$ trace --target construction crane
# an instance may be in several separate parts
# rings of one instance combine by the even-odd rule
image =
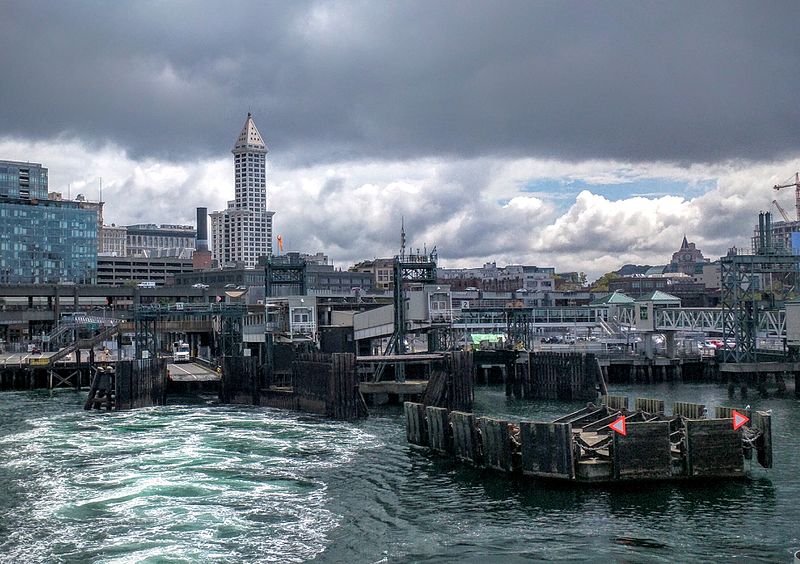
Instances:
[[[800,220],[800,172],[796,173],[794,178],[794,182],[775,185],[774,188],[776,191],[784,188],[795,187],[796,191],[796,209],[797,219]]]
[[[781,206],[777,200],[773,200],[773,202],[772,202],[776,207],[782,216],[785,222],[787,222],[787,223],[791,221],[785,209]]]

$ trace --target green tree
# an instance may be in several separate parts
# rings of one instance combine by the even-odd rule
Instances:
[[[591,287],[591,291],[599,292],[600,291],[609,291],[609,283],[613,280],[620,278],[620,275],[615,272],[608,272],[604,274],[593,283]]]

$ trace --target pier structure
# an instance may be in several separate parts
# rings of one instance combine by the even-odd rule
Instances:
[[[739,478],[745,475],[745,460],[755,457],[763,468],[772,468],[772,439],[770,412],[740,410],[724,407],[715,407],[713,419],[706,418],[708,411],[705,405],[680,402],[673,404],[672,415],[666,415],[663,400],[636,398],[633,410],[629,409],[627,397],[603,396],[599,405],[588,403],[585,408],[551,422],[511,421],[408,402],[404,405],[406,433],[409,444],[430,448],[433,452],[452,457],[461,462],[511,475],[576,483],[606,483],[640,481]],[[749,425],[742,425],[743,417],[749,419]]]
[[[795,377],[795,394],[800,398],[800,359],[797,353],[800,339],[789,339],[786,334],[787,314],[792,316],[791,324],[797,327],[800,309],[786,305],[795,288],[800,257],[773,240],[771,213],[763,212],[759,214],[758,228],[752,251],[748,253],[732,248],[726,256],[721,258],[723,335],[726,343],[735,343],[734,347],[723,347],[720,370],[727,375],[730,391],[740,384],[743,393],[747,393],[748,383],[755,384],[762,395],[767,395],[767,376],[773,374],[780,393],[786,390],[785,377],[793,373]],[[758,348],[758,336],[771,332],[778,333],[783,340],[784,348],[783,354],[765,353]],[[774,322],[765,312],[780,307],[785,315],[773,315]]]

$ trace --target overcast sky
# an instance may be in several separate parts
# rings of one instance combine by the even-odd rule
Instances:
[[[50,168],[50,189],[98,198],[101,177],[108,223],[194,223],[194,206],[222,209],[233,196],[232,146],[249,110],[269,148],[268,197],[287,250],[324,251],[339,265],[398,252],[401,215],[413,246],[437,245],[443,266],[522,263],[585,271],[593,277],[627,263],[664,264],[685,235],[713,259],[748,242],[759,211],[769,209],[775,197],[794,216],[793,191],[770,188],[800,170],[800,54],[795,35],[800,16],[799,2],[462,2],[45,2],[0,0],[0,159],[38,161]]]

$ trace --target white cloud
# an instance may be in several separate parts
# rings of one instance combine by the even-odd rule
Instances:
[[[611,161],[562,162],[553,160],[480,158],[464,160],[425,159],[384,162],[343,162],[304,168],[286,168],[273,159],[268,172],[270,208],[276,211],[274,232],[283,236],[287,250],[326,251],[342,268],[360,259],[391,255],[398,251],[401,216],[412,248],[438,245],[442,266],[478,265],[487,260],[503,263],[526,263],[587,272],[591,278],[627,263],[664,264],[677,248],[684,233],[711,259],[722,255],[731,246],[747,246],[759,210],[769,209],[775,197],[794,214],[794,190],[773,191],[771,187],[800,168],[800,159],[768,163],[724,163],[684,167],[661,163],[634,164]],[[116,145],[91,146],[74,139],[33,142],[0,138],[0,159],[39,161],[50,169],[50,191],[84,193],[88,199],[97,200],[102,176],[106,223],[193,223],[197,205],[220,210],[233,195],[233,168],[230,156],[198,162],[171,162],[152,159],[134,160]],[[673,195],[635,196],[637,182],[662,179],[697,188]],[[566,186],[578,180],[586,189],[564,201],[566,191],[526,192],[527,184],[548,180]]]

